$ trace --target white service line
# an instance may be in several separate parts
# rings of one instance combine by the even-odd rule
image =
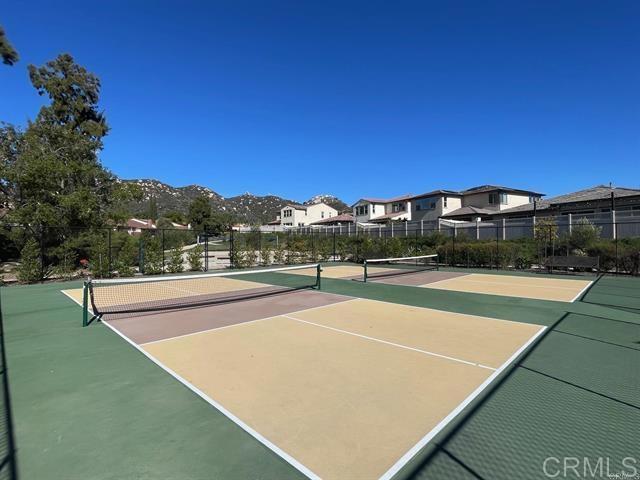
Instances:
[[[166,338],[143,343],[144,346],[192,336],[204,333],[226,329],[250,324],[283,316],[286,316],[283,314],[271,316],[233,324],[220,327],[215,327],[208,329]],[[333,305],[345,303],[353,301],[357,299],[349,298],[344,300],[330,304],[318,306],[290,312],[291,313],[299,313],[328,307]]]
[[[282,449],[245,423],[215,400],[199,389],[194,385],[147,352],[140,346],[134,342],[108,322],[103,320],[104,324],[146,357],[189,389],[219,411],[229,419],[252,436],[261,443],[309,478],[315,480],[319,480],[322,478]]]
[[[421,439],[386,472],[381,476],[379,480],[389,480],[394,476],[420,451],[441,431],[450,423],[479,395],[509,366],[513,363],[517,357],[529,347],[548,327],[543,327],[533,336],[519,349],[500,367],[496,370],[475,390],[440,422],[426,435]]]
[[[381,343],[417,352],[436,357],[472,366],[475,366],[493,371],[495,371],[495,368],[487,366],[477,363],[428,351],[380,339],[328,326],[305,320],[294,317],[289,314],[284,314],[280,316],[299,322],[308,324],[338,332]]]

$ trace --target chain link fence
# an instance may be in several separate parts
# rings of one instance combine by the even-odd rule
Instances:
[[[512,221],[498,220],[490,222],[400,222],[393,224],[370,226],[300,227],[283,231],[261,231],[257,228],[250,231],[234,232],[232,237],[231,264],[237,268],[273,264],[287,264],[322,261],[347,261],[359,263],[366,259],[422,255],[437,253],[441,264],[453,267],[540,271],[558,268],[576,271],[598,271],[636,275],[640,274],[640,217],[618,215],[616,222],[604,221],[596,217],[567,215],[562,217],[531,218]]]

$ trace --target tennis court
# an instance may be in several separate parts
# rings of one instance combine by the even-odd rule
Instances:
[[[220,274],[153,279],[96,281],[86,289],[92,313],[102,315],[102,322],[149,359],[304,474],[312,478],[391,478],[443,429],[544,331],[543,326],[360,298],[320,291],[320,277],[294,274],[306,270],[319,271],[316,265],[254,272],[250,275]],[[83,289],[64,290],[65,295],[82,304]]]

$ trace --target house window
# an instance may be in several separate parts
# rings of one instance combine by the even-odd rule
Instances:
[[[403,203],[393,203],[392,206],[392,212],[394,213],[404,211],[405,207],[405,204]]]
[[[324,219],[325,217],[325,213],[323,210],[321,213],[321,218]]]
[[[283,213],[283,217],[291,217],[292,215],[292,210],[285,210]]]
[[[426,210],[434,210],[436,207],[437,200],[432,198],[422,198],[424,199],[417,200],[416,203],[416,209],[417,211]]]
[[[447,197],[443,197],[443,207],[446,208],[447,208],[448,204],[447,206]]]
[[[529,195],[529,203],[533,203],[540,198],[538,197],[533,195]]]
[[[499,205],[497,204],[506,205],[508,202],[508,197],[506,193],[500,193],[496,192],[494,193],[489,193],[489,204],[492,205]]]
[[[359,216],[367,215],[368,213],[368,205],[362,205],[360,206],[356,206],[356,215]]]

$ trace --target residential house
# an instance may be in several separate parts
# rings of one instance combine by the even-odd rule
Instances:
[[[484,185],[475,187],[460,192],[461,198],[461,207],[452,211],[442,214],[441,218],[452,220],[471,221],[482,220],[491,218],[500,212],[508,209],[530,205],[532,208],[535,203],[539,202],[544,194],[533,191],[500,186],[488,185]]]
[[[353,213],[356,223],[386,223],[392,221],[406,221],[411,220],[411,203],[412,195],[405,195],[389,199],[371,198],[362,198],[352,205]]]
[[[156,222],[151,219],[143,219],[131,218],[126,221],[125,226],[129,235],[140,235],[143,230],[154,230],[158,228]],[[172,229],[181,230],[188,230],[192,227],[189,225],[185,225],[181,224],[171,221],[168,228]]]
[[[337,226],[349,224],[353,224],[354,219],[353,215],[346,213],[342,214],[319,220],[310,224],[312,226]]]
[[[599,185],[593,187],[561,195],[547,199],[537,201],[533,204],[526,204],[502,210],[494,214],[495,218],[525,218],[535,216],[569,215],[567,214],[584,215],[607,214],[613,211],[640,215],[640,189]]]
[[[437,190],[414,196],[411,202],[411,221],[437,221],[441,216],[456,210],[462,207],[462,193],[448,190]]]
[[[302,205],[294,204],[288,205],[282,208],[280,214],[280,224],[283,226],[306,226],[315,222],[321,220],[337,216],[338,212],[336,209],[324,203],[320,202],[315,204],[307,205]]]

